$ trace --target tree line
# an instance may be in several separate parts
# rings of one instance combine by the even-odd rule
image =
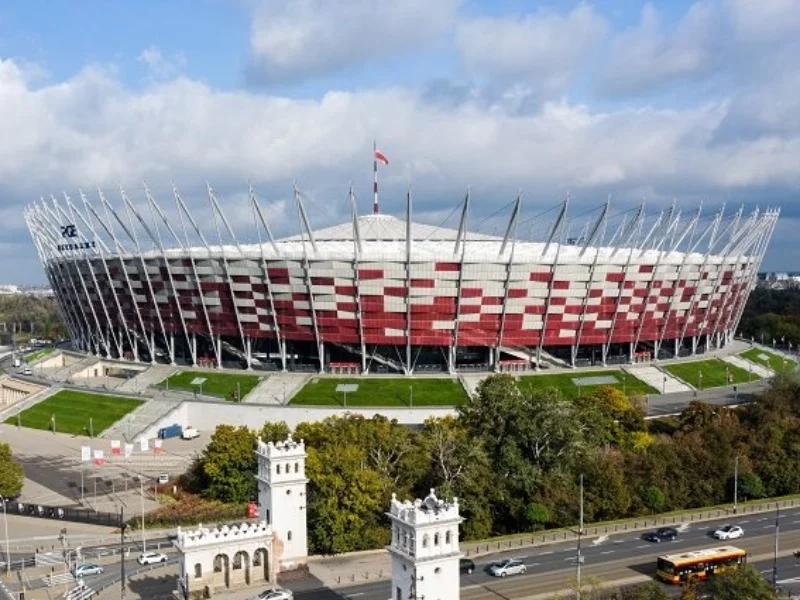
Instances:
[[[0,295],[0,323],[5,323],[4,329],[0,329],[0,335],[10,339],[12,331],[16,328],[18,342],[30,338],[59,338],[65,336],[65,330],[57,304],[54,298],[40,298],[29,296],[25,294],[12,294],[8,295]]]
[[[773,290],[768,288],[756,288],[749,297],[743,313],[738,333],[747,339],[752,339],[765,344],[772,344],[773,338],[777,343],[786,344],[790,342],[796,347],[800,342],[800,289]]]
[[[607,386],[575,400],[565,399],[556,389],[522,390],[510,375],[492,375],[479,384],[475,397],[453,417],[430,419],[417,431],[380,416],[368,419],[356,415],[334,416],[320,422],[299,424],[292,436],[306,441],[307,453],[309,543],[313,553],[330,554],[377,548],[387,543],[389,528],[384,512],[393,492],[404,498],[423,497],[432,486],[440,496],[459,496],[463,516],[462,539],[481,539],[496,535],[530,532],[547,527],[575,526],[578,519],[579,475],[584,475],[585,519],[588,523],[719,504],[733,499],[734,464],[738,456],[740,501],[800,492],[800,382],[793,376],[779,376],[753,403],[734,409],[694,402],[677,417],[645,421],[641,402]],[[209,498],[229,502],[243,502],[256,497],[256,437],[279,442],[289,434],[289,427],[282,423],[267,423],[258,431],[221,424],[187,475],[185,485]]]

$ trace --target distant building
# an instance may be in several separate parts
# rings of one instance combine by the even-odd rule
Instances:
[[[17,294],[21,293],[19,287],[15,285],[9,284],[2,284],[0,287],[0,294],[5,295],[10,295]]]

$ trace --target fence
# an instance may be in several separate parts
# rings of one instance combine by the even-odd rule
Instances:
[[[122,523],[119,513],[101,512],[80,508],[28,504],[17,502],[9,505],[8,513],[37,518],[59,520],[115,527],[120,527]]]

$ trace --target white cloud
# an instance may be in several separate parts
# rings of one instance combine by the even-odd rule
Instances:
[[[717,6],[709,2],[698,2],[690,7],[673,31],[665,32],[660,14],[653,4],[646,4],[642,9],[639,23],[634,27],[615,36],[598,77],[598,83],[601,89],[619,95],[652,91],[656,89],[663,89],[678,80],[694,78],[712,71],[720,58],[718,49],[725,26],[720,24],[720,14]]]
[[[457,28],[457,47],[466,66],[474,74],[503,82],[517,82],[521,80],[546,93],[561,93],[574,73],[606,34],[607,24],[604,18],[596,13],[590,5],[580,4],[565,16],[542,8],[535,13],[516,18],[512,17],[478,17],[462,21]]]
[[[462,0],[438,0],[431,2],[424,0],[344,0],[333,2],[329,0],[267,0],[258,4],[251,26],[250,40],[251,70],[255,77],[266,82],[293,80],[330,73],[345,67],[359,65],[378,57],[384,57],[413,49],[418,49],[452,24],[456,11]]]
[[[164,56],[159,48],[151,44],[141,52],[136,60],[147,67],[149,73],[152,78],[162,80],[174,77],[180,73],[185,67],[187,62],[185,54],[181,52],[176,53],[168,57]]]

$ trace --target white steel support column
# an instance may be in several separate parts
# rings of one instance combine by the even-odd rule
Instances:
[[[58,250],[58,240],[49,228],[45,225],[42,208],[35,203],[27,215],[29,227],[37,232],[37,238],[43,255],[48,264],[47,272],[57,284],[54,289],[66,289],[68,279],[74,293],[71,297],[69,293],[62,293],[63,305],[71,315],[72,325],[74,329],[73,336],[82,348],[88,351],[90,342],[88,322],[84,313],[76,307],[77,294],[74,290],[74,285],[67,269],[62,266],[62,260]],[[42,205],[45,199],[41,199]]]
[[[679,345],[682,346],[687,331],[697,303],[702,296],[700,289],[703,282],[702,276],[708,266],[713,250],[718,242],[718,239],[723,238],[730,232],[734,232],[742,213],[742,207],[735,214],[731,221],[718,238],[715,231],[711,238],[699,270],[695,292],[692,296],[681,333],[679,340]],[[697,345],[696,332],[692,337],[692,355],[696,354]],[[694,329],[697,332],[699,326]]]
[[[84,262],[90,274],[95,293],[100,303],[105,320],[106,338],[108,344],[107,349],[110,359],[111,349],[109,341],[113,342],[114,349],[116,347],[118,357],[122,358],[122,348],[114,330],[110,314],[96,276],[93,259],[90,259],[88,254],[85,250],[83,253]],[[71,223],[75,224],[75,214],[77,213],[83,220],[83,216],[74,207],[68,195],[64,193],[64,200],[67,204],[68,212],[58,205],[57,208],[65,218],[69,219]],[[84,235],[80,229],[76,227],[76,232],[79,238],[87,245],[91,245],[91,241]],[[95,243],[95,259],[98,253]],[[113,288],[113,283],[109,283]]]
[[[361,371],[363,375],[367,372],[367,347],[364,335],[363,326],[363,316],[361,300],[359,270],[360,258],[363,251],[363,248],[358,219],[357,205],[353,188],[351,183],[349,191],[349,197],[351,208],[351,216],[353,228],[354,256],[352,263],[354,287],[356,303],[356,315],[361,353]]]
[[[85,300],[89,307],[93,320],[95,324],[96,338],[105,350],[107,356],[110,355],[110,346],[108,341],[103,334],[101,325],[93,304],[80,268],[75,260],[73,260],[72,265],[77,273],[81,286]],[[52,210],[46,205],[44,205],[45,211],[51,215],[55,223],[58,223],[58,218]],[[70,249],[68,252],[73,259],[77,258],[76,251]],[[55,198],[51,197],[54,206],[57,210],[61,210]],[[96,353],[100,355],[99,344],[96,349]],[[77,298],[78,296],[77,289],[75,291]]]
[[[29,207],[25,213],[25,219],[41,262],[52,288],[56,292],[55,296],[65,320],[71,338],[82,345],[85,338],[74,308],[68,300],[69,295],[60,293],[61,288],[65,285],[61,280],[59,259],[55,251],[58,245],[54,245],[44,232],[37,217],[35,207]]]
[[[660,266],[667,251],[663,250],[663,246],[666,242],[667,237],[676,229],[680,221],[680,211],[673,219],[667,219],[666,230],[654,249],[658,251],[658,256],[654,265],[652,273],[647,285],[642,312],[640,314],[639,324],[633,345],[634,353],[638,346],[643,329],[646,315],[654,283],[658,274]],[[644,253],[646,249],[642,249],[639,256],[641,257]],[[670,212],[670,217],[674,212],[674,205]],[[656,354],[654,359],[658,358]]]
[[[90,204],[89,207],[97,220],[109,234],[114,241],[116,247],[121,268],[124,274],[130,296],[140,327],[143,342],[150,354],[150,360],[151,364],[155,364],[156,359],[155,348],[151,335],[148,335],[148,331],[145,327],[137,299],[137,291],[133,288],[125,259],[126,252],[122,244],[115,234],[110,218],[112,215],[130,240],[135,242],[135,237],[128,227],[107,200],[103,192],[98,187],[98,194],[104,209],[108,223],[103,220]],[[131,262],[134,263],[133,253],[131,253]],[[152,328],[149,332],[152,334]]]
[[[116,288],[112,279],[108,265],[108,260],[105,254],[110,252],[108,247],[98,234],[91,222],[91,218],[89,214],[85,219],[82,213],[75,211],[92,234],[96,241],[100,252],[101,260],[106,278],[110,287],[116,308],[120,319],[121,327],[119,333],[119,339],[122,340],[123,328],[135,359],[138,354],[135,343],[130,333],[130,329],[119,299]],[[81,192],[80,194],[85,210],[89,211],[90,204],[86,196]]]
[[[521,194],[517,196],[504,241],[497,259],[501,259],[503,251],[510,236],[511,244],[508,260],[506,264],[506,275],[504,283],[504,291],[500,322],[497,340],[498,365],[501,349],[503,346],[503,338],[505,327],[509,291],[513,270],[514,255],[516,246],[516,239],[517,227],[521,206]]]
[[[303,254],[303,258],[302,262],[305,282],[309,299],[309,305],[312,318],[312,322],[317,348],[319,363],[319,372],[324,374],[325,364],[324,347],[320,335],[315,307],[315,303],[312,282],[310,272],[310,263],[306,246],[305,240],[302,240]],[[301,228],[305,228],[312,246],[312,250],[316,256],[317,251],[316,244],[310,224],[307,216],[299,189],[295,186],[294,192],[301,224]]]
[[[771,220],[772,216],[769,208],[761,218],[758,225],[748,238],[741,245],[736,251],[734,255],[738,256],[734,270],[738,267],[742,260],[746,258],[749,251],[754,251],[760,263],[760,257],[766,249],[766,244],[771,233],[772,222]],[[744,294],[740,294],[732,300],[731,306],[728,317],[726,319],[723,329],[727,330],[731,322],[735,310],[738,310],[736,303],[740,297],[742,305],[744,305],[747,293],[749,294],[750,287],[754,282],[753,277],[758,275],[756,270],[750,272],[747,283],[743,288],[747,292]],[[716,335],[720,333],[719,323],[721,316],[721,309],[712,330]],[[719,348],[719,339],[717,339],[717,348]]]
[[[658,340],[655,346],[655,357],[658,358],[669,323],[670,315],[674,312],[675,302],[678,297],[678,289],[681,278],[685,276],[688,259],[691,254],[691,247],[687,247],[683,253],[683,258],[677,272],[672,295],[670,298],[669,306],[664,319],[664,323],[658,336]],[[668,255],[676,251],[684,241],[687,236],[690,236],[690,246],[702,211],[702,204],[701,202],[693,219],[680,236],[677,242],[674,243]],[[718,223],[722,213],[721,209],[715,218],[714,223]],[[706,228],[706,231],[701,235],[700,240],[707,234],[710,228]]]
[[[760,252],[755,253],[752,268],[751,266],[750,283],[740,303],[737,316],[733,322],[733,326],[728,329],[730,337],[733,338],[741,320],[746,303],[747,298],[752,291],[757,279],[758,272],[769,242],[773,234],[780,212],[779,207],[772,212],[768,230],[763,239],[763,243]]]
[[[541,354],[544,344],[546,332],[547,319],[550,309],[550,305],[556,272],[561,250],[564,242],[563,233],[566,228],[564,224],[567,214],[570,197],[568,195],[565,201],[561,212],[555,221],[547,241],[541,255],[542,259],[545,256],[553,239],[557,236],[557,246],[552,266],[550,272],[547,294],[545,298],[545,307],[542,322],[540,338],[536,352],[536,369],[539,370],[541,363]]]
[[[133,218],[130,209],[132,205],[128,198],[126,193],[122,187],[120,187],[120,192],[129,222],[129,232],[132,237],[141,266],[143,273],[151,298],[165,346],[168,342],[166,331],[160,309],[154,291],[149,273],[147,264],[133,222]],[[154,331],[151,327],[151,345],[154,351],[152,357],[152,361],[156,363],[156,357],[157,349],[155,343]]]
[[[744,241],[748,240],[758,228],[759,218],[761,214],[757,208],[749,218],[747,224],[737,231],[733,232],[731,240],[719,255],[720,261],[717,276],[714,281],[707,308],[707,317],[710,317],[710,307],[715,297],[718,293],[725,269],[725,262],[727,256],[738,253],[738,249]],[[697,336],[706,335],[706,352],[708,352],[710,347],[709,336],[709,332],[713,333],[714,328],[709,329],[709,318],[704,318]],[[714,318],[715,327],[722,313],[724,303],[721,299],[717,312]]]
[[[230,273],[230,268],[225,250],[220,227],[217,218],[218,214],[228,232],[228,233],[236,245],[242,260],[244,260],[244,253],[226,218],[222,209],[213,193],[212,188],[207,183],[207,191],[212,211],[214,215],[214,222],[217,232],[220,246],[220,250],[226,279],[231,296],[231,300],[242,346],[242,350],[244,350],[244,334],[239,313],[236,295]]]
[[[252,186],[250,186],[250,196],[251,204],[258,219],[254,219],[260,251],[260,255],[262,270],[264,277],[273,325],[277,343],[281,358],[282,367],[282,371],[286,372],[287,366],[287,361],[285,343],[281,336],[280,326],[277,317],[275,306],[271,280],[266,262],[263,242],[261,236],[261,231],[258,225],[260,222],[270,240],[272,248],[277,258],[281,255],[277,245],[274,240],[268,224],[264,217]]]
[[[460,224],[453,255],[458,257],[459,265],[459,274],[457,279],[455,316],[453,342],[453,374],[457,369],[457,349],[459,345],[460,329],[460,323],[462,300],[463,277],[465,262],[464,263],[467,243],[467,225],[469,213],[470,192],[468,188],[465,198],[461,217]]]
[[[641,247],[646,247],[653,233],[660,224],[663,218],[662,212],[643,240],[638,239],[644,227],[645,213],[645,206],[644,201],[632,221],[631,226],[626,236],[620,236],[620,240],[611,255],[610,260],[622,246],[628,254],[622,269],[623,276],[618,289],[617,300],[606,340],[601,351],[603,366],[607,365],[608,354],[613,338],[615,328],[623,304],[622,300],[633,264],[634,253]],[[632,353],[629,357],[629,363],[634,359]],[[635,237],[637,243],[633,243]]]
[[[159,227],[153,215],[156,236],[154,236],[150,228],[144,221],[140,214],[132,206],[132,209],[148,235],[158,247],[165,267],[172,292],[175,309],[177,311],[179,320],[187,346],[189,348],[189,335],[179,298],[179,294],[174,279],[168,256],[162,241]],[[157,212],[162,219],[170,229],[168,223],[155,199],[150,192],[145,183],[144,188],[145,194],[152,213]],[[175,366],[174,334],[174,330],[171,333],[171,364]],[[191,355],[191,360],[192,364],[196,364],[196,357]]]
[[[574,369],[579,349],[582,334],[587,317],[589,302],[597,264],[599,259],[601,247],[605,238],[607,220],[610,204],[610,197],[606,203],[590,235],[585,242],[579,256],[579,261],[590,246],[594,246],[595,255],[590,266],[586,292],[583,299],[576,339],[571,349],[571,365]],[[599,234],[600,243],[595,243],[595,240]]]
[[[412,310],[411,299],[411,281],[412,277],[411,268],[412,238],[412,199],[410,185],[407,191],[406,208],[406,313],[407,317],[406,326],[406,375],[413,375],[413,369],[411,355],[411,348],[412,344],[411,339],[411,334],[412,330],[411,325]]]
[[[215,341],[215,333],[211,323],[203,290],[202,281],[197,270],[196,262],[191,244],[190,244],[184,216],[188,219],[194,230],[203,244],[206,250],[209,262],[213,256],[205,237],[186,206],[176,186],[173,185],[173,196],[175,200],[184,236],[185,245],[182,244],[177,235],[173,234],[178,242],[189,255],[192,268],[193,275],[200,300],[208,333],[209,344],[214,352],[217,365],[221,365],[222,361],[220,351]]]

